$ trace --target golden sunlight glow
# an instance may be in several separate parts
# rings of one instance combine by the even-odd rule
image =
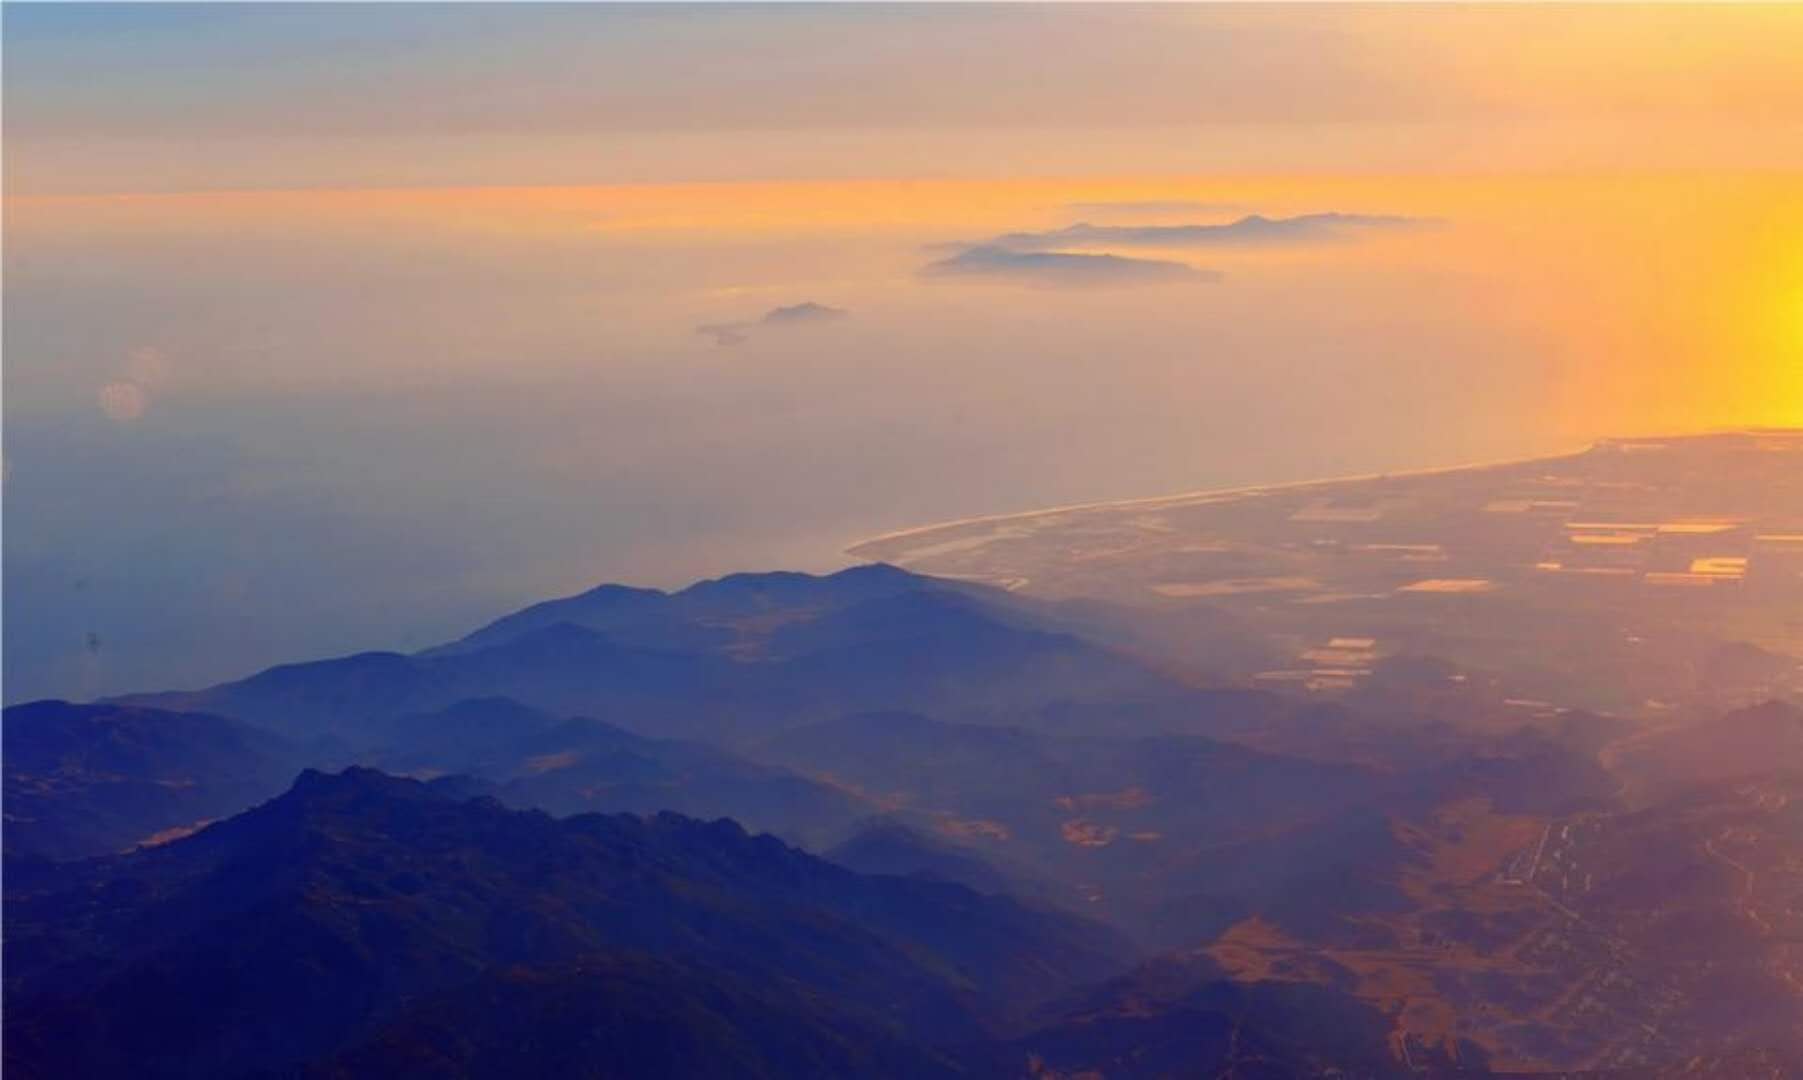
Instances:
[[[18,237],[234,234],[300,226],[317,235],[436,244],[503,243],[519,253],[619,249],[648,243],[753,245],[796,241],[824,244],[851,261],[837,273],[845,287],[894,294],[912,283],[924,245],[975,240],[1007,230],[1055,227],[1078,219],[1087,205],[1150,203],[1201,208],[1175,211],[1173,220],[1224,220],[1248,211],[1279,215],[1325,210],[1413,214],[1442,224],[1344,247],[1172,254],[1253,278],[1258,268],[1308,270],[1339,265],[1412,276],[1459,294],[1468,317],[1535,345],[1510,362],[1558,370],[1555,390],[1535,407],[1549,428],[1574,433],[1803,423],[1803,187],[1787,174],[1640,173],[1575,175],[1368,174],[986,180],[929,179],[249,192],[119,197],[17,197],[7,199],[8,228]],[[694,286],[712,297],[730,295],[741,283],[728,280]],[[1392,296],[1397,318],[1408,318],[1409,297]]]

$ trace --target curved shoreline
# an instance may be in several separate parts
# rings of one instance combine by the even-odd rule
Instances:
[[[1163,505],[1205,500],[1212,501],[1378,480],[1419,478],[1458,472],[1478,472],[1567,459],[1585,454],[1614,442],[1652,440],[1659,437],[1648,436],[1625,439],[1602,439],[1578,449],[1508,459],[1474,462],[1407,470],[1348,475],[1326,478],[1196,490],[1168,495],[1097,501],[968,517],[897,530],[861,540],[841,550],[844,555],[858,557],[861,550],[872,546],[969,526],[1027,520],[1056,514]]]

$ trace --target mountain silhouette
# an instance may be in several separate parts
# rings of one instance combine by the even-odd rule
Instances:
[[[986,1040],[1009,1029],[1050,996],[1107,973],[1131,952],[1097,925],[940,881],[857,874],[724,820],[587,814],[561,820],[482,799],[458,800],[429,785],[357,767],[336,775],[307,770],[284,796],[163,847],[76,865],[7,899],[7,1069],[21,1076],[238,1076],[317,1065],[366,1045],[376,1054],[407,1030],[409,1008],[440,994],[498,994],[526,1002],[568,980],[598,988],[603,998],[577,1014],[522,1006],[522,1018],[543,1018],[545,1038],[586,1038],[568,1026],[609,1025],[648,1006],[634,994],[641,981],[715,1023],[667,1026],[671,1054],[707,1057],[723,1039],[773,1074],[831,1060],[832,1031],[890,1032],[847,1051],[925,1062],[941,1047]],[[788,1015],[793,1047],[756,1025],[776,1012]],[[595,1075],[630,1074],[625,1057]],[[534,1038],[532,1030],[494,1033],[513,1040]],[[750,995],[744,1012],[728,1006],[735,995]]]
[[[821,577],[795,573],[741,574],[701,583],[674,594],[608,587],[523,610],[448,646],[415,655],[372,653],[278,667],[202,691],[133,695],[130,703],[232,716],[298,740],[331,737],[353,747],[370,747],[382,725],[409,714],[432,712],[471,698],[504,697],[558,716],[591,716],[643,734],[740,745],[788,727],[868,709],[907,708],[971,717],[1025,714],[1061,702],[1175,701],[1190,688],[1122,655],[1055,628],[1035,624],[1034,614],[1008,604],[996,590],[950,586],[879,564]]]

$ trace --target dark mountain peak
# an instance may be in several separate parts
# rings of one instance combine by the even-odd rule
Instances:
[[[50,698],[20,703],[6,707],[4,716],[9,720],[28,720],[33,717],[77,707],[65,699]]]
[[[650,604],[667,599],[670,594],[658,589],[629,586],[615,583],[604,583],[568,599],[582,601],[588,605],[619,607]]]
[[[526,649],[574,645],[585,646],[601,644],[610,640],[606,633],[574,621],[562,620],[524,632],[491,648],[498,649]]]
[[[497,785],[481,778],[464,774],[455,774],[424,781],[429,792],[452,802],[465,802],[473,800],[491,801],[497,804],[501,804]]]
[[[481,789],[456,777],[422,781],[363,766],[352,766],[336,772],[304,768],[287,793],[227,824],[254,823],[259,819],[327,818],[336,821],[331,833],[332,843],[424,844],[435,849],[446,843],[488,848],[496,837],[530,838],[534,846],[555,845],[578,833],[599,840],[608,848],[641,847],[647,844],[672,843],[679,849],[739,849],[768,855],[774,852],[806,858],[805,854],[764,833],[753,835],[732,818],[701,819],[665,809],[644,816],[628,813],[587,813],[559,819],[535,810],[517,810],[480,794],[468,799],[464,793]],[[507,861],[518,857],[501,845],[487,854]],[[399,820],[410,826],[397,834],[391,826]]]
[[[1008,893],[1025,894],[1039,890],[1034,883],[1014,880],[970,851],[891,816],[867,818],[849,838],[825,852],[823,857],[857,872],[952,882],[986,894]]]
[[[414,714],[406,719],[415,722],[436,721],[440,723],[456,721],[496,725],[513,724],[524,730],[539,726],[547,719],[544,713],[523,704],[512,698],[499,695],[489,695],[461,700],[433,713]]]
[[[1106,698],[1169,699],[1186,688],[1134,660],[1061,630],[994,590],[922,577],[891,565],[873,563],[822,576],[791,572],[730,575],[668,595],[646,590],[606,590],[526,608],[454,643],[414,655],[370,653],[272,669],[247,679],[148,703],[218,712],[300,740],[331,738],[339,745],[331,764],[349,761],[348,754],[382,750],[381,764],[413,770],[471,771],[481,760],[449,766],[393,756],[404,736],[430,733],[400,721],[466,700],[508,696],[551,717],[602,716],[637,732],[742,743],[777,729],[868,708],[1017,713],[1062,701]]]
[[[583,711],[568,715],[525,707],[506,697],[460,702],[442,711],[412,715],[390,726],[390,742],[365,762],[398,773],[425,777],[464,774],[487,783],[487,787],[464,785],[471,792],[492,794],[508,805],[540,808],[559,815],[606,811],[649,813],[667,809],[702,817],[730,816],[750,827],[809,844],[826,842],[864,811],[855,795],[773,766],[758,764],[715,745],[641,734]]]
[[[553,737],[564,738],[581,736],[628,739],[639,741],[655,741],[655,736],[641,735],[614,723],[586,715],[573,715],[555,720],[546,730]]]
[[[491,787],[474,778],[451,776],[425,781],[354,765],[337,772],[308,768],[298,774],[288,792],[219,825],[221,846],[253,854],[258,861],[278,860],[298,864],[326,856],[328,852],[423,844],[436,851],[464,844],[491,846],[496,836],[529,834],[528,818],[549,824],[553,819],[539,810],[512,810],[492,796]],[[173,854],[179,855],[183,841],[169,845]],[[298,844],[290,850],[283,850],[283,844]]]
[[[319,665],[330,664],[342,674],[359,674],[367,676],[400,675],[408,672],[410,665],[409,658],[403,654],[390,651],[368,651],[320,661],[304,661],[273,666],[244,680],[248,684],[277,684],[310,681]]]
[[[146,852],[141,869],[155,876],[185,877],[197,883],[222,872],[241,885],[222,890],[233,898],[261,895],[279,887],[293,889],[296,882],[328,880],[339,885],[374,882],[372,867],[416,857],[439,860],[460,849],[473,858],[511,860],[553,841],[548,832],[555,820],[538,810],[511,810],[491,796],[488,785],[459,776],[422,781],[355,764],[339,771],[303,768],[284,793],[198,832]]]
[[[841,583],[877,583],[911,587],[924,587],[934,584],[934,579],[915,574],[889,563],[877,562],[854,565],[830,574],[825,580]]]
[[[837,604],[897,592],[930,588],[938,584],[932,579],[913,574],[892,565],[879,563],[854,566],[826,575],[817,575],[788,571],[736,573],[694,584],[673,595],[680,601],[698,601],[719,602],[752,598],[781,603],[808,602]]]
[[[373,800],[398,802],[441,801],[444,797],[423,781],[392,775],[377,769],[354,765],[335,773],[309,767],[299,773],[289,790],[269,805],[288,804],[302,806],[338,805]]]
[[[712,843],[736,844],[753,839],[767,842],[761,845],[768,849],[800,853],[778,839],[762,833],[755,837],[734,819],[722,817],[709,820],[704,820],[664,809],[650,819],[650,824],[658,830],[676,835],[703,838]]]
[[[943,584],[887,564],[865,564],[822,576],[790,571],[736,573],[695,583],[674,593],[607,583],[577,595],[535,604],[498,619],[453,643],[425,651],[426,656],[464,653],[490,647],[560,623],[620,634],[622,640],[689,650],[720,648],[734,639],[714,621],[762,614],[785,608],[835,609],[858,600],[910,590],[938,587]]]
[[[540,602],[494,620],[457,641],[426,650],[420,655],[431,656],[467,652],[505,642],[536,630],[559,624],[602,627],[656,612],[667,604],[670,595],[660,590],[613,584],[603,584],[579,594]]]
[[[86,863],[70,883],[8,900],[8,1053],[39,1064],[33,1075],[243,1076],[281,1073],[344,1048],[428,995],[456,990],[484,973],[618,956],[692,965],[707,982],[736,971],[774,988],[792,987],[840,1022],[853,1015],[930,1042],[966,1043],[1073,984],[1110,973],[1129,946],[1093,924],[976,893],[956,884],[860,875],[725,819],[589,814],[560,819],[483,800],[455,801],[422,784],[363,767],[333,773],[307,769],[283,796],[194,835],[134,856]],[[556,1024],[528,1014],[510,1039],[563,1037]]]
[[[676,598],[690,600],[752,594],[788,595],[807,590],[822,579],[806,573],[790,571],[770,571],[766,572],[739,572],[697,582],[675,593]]]

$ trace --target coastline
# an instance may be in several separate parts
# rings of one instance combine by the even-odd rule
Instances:
[[[1478,472],[1567,459],[1589,453],[1609,443],[1657,438],[1652,436],[1623,439],[1601,439],[1577,449],[1514,458],[1293,481],[1201,489],[1165,495],[1095,501],[967,517],[896,530],[858,541],[842,549],[842,554],[861,559],[864,549],[933,533],[978,525],[989,525],[1030,520],[1050,515],[1182,505],[1193,502],[1226,500],[1394,478],[1418,478],[1460,472]]]

